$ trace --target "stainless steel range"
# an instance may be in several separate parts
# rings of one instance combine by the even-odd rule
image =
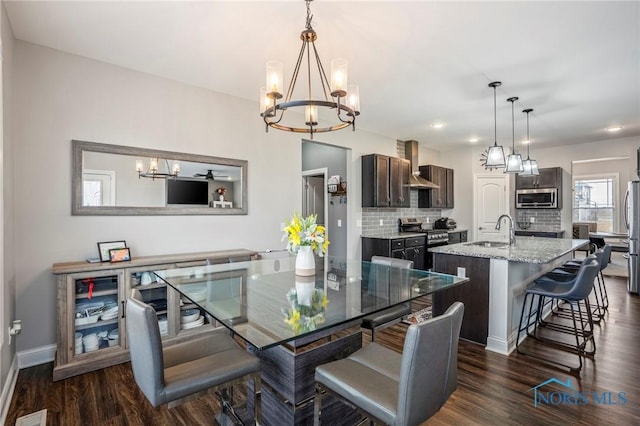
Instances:
[[[428,271],[433,268],[433,255],[428,248],[446,245],[448,244],[448,234],[447,230],[439,229],[427,229],[423,228],[423,222],[416,218],[399,218],[399,232],[404,233],[422,233],[426,234],[425,266]]]

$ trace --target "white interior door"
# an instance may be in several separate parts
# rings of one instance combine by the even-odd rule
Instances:
[[[325,175],[324,173],[320,175],[311,175],[303,176],[303,216],[307,216],[311,214],[317,214],[317,224],[325,225],[326,196],[327,192],[326,190]]]
[[[508,182],[508,176],[504,175],[475,175],[475,189],[474,187],[475,201],[474,221],[475,225],[475,240],[490,240],[495,241],[500,239],[501,231],[495,229],[496,223],[500,215],[509,213],[507,200]]]
[[[83,171],[83,206],[115,206],[115,171],[92,170],[88,170]]]

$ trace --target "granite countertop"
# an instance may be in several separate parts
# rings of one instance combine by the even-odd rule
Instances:
[[[473,244],[468,242],[430,248],[430,252],[475,257],[501,259],[517,262],[535,263],[539,264],[548,263],[566,254],[579,249],[584,245],[588,244],[589,240],[556,239],[550,238],[542,238],[516,237],[516,245],[500,247],[488,247],[472,245]]]
[[[397,231],[379,231],[377,232],[371,232],[361,235],[361,237],[366,238],[391,239],[398,239],[414,237],[421,236],[426,237],[426,234],[421,232],[403,232],[401,233]]]

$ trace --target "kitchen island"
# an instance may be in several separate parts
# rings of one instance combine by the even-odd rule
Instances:
[[[463,274],[471,280],[464,288],[454,288],[433,296],[433,313],[438,316],[451,301],[459,300],[465,303],[465,315],[462,326],[461,337],[485,345],[488,350],[508,355],[515,347],[515,340],[526,287],[540,276],[560,265],[573,256],[573,252],[588,244],[590,240],[581,240],[529,237],[516,237],[516,242],[513,246],[505,242],[468,242],[432,248],[434,259],[434,271],[452,274]]]

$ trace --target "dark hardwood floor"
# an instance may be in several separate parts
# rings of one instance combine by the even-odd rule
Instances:
[[[596,328],[597,353],[593,359],[587,359],[580,379],[515,353],[508,357],[485,351],[482,346],[461,341],[459,348],[459,387],[443,408],[426,425],[627,425],[640,424],[640,298],[626,293],[626,280],[612,277],[606,279],[611,303],[607,316]],[[153,409],[137,388],[128,363],[52,383],[52,363],[20,370],[6,424],[14,425],[17,417],[46,408],[48,412],[47,425],[194,425],[215,424],[213,418],[220,409],[216,397],[208,395],[169,410],[165,407]],[[584,395],[583,404],[534,405],[532,388],[553,377],[564,382],[570,377],[575,389]],[[401,351],[406,325],[398,324],[377,333],[376,341],[396,350]],[[547,392],[558,391],[556,399],[564,389],[555,384],[544,387]],[[618,392],[624,392],[625,404],[613,404],[622,401]],[[602,403],[606,400],[612,404],[596,403],[594,392]],[[363,339],[366,344],[370,339],[368,335]]]

